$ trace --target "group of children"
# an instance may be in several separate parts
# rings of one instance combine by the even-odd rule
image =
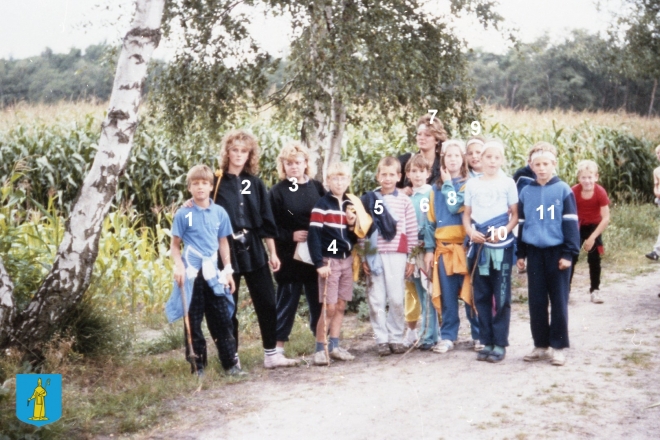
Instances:
[[[347,303],[352,299],[355,271],[362,267],[366,277],[370,319],[379,356],[405,353],[413,343],[421,350],[445,353],[455,348],[459,326],[459,299],[463,301],[471,329],[472,344],[479,361],[497,363],[505,359],[511,312],[511,280],[513,265],[528,277],[530,319],[534,348],[524,361],[550,360],[553,365],[565,364],[563,349],[569,347],[567,306],[572,273],[581,245],[588,253],[592,301],[599,304],[600,259],[603,249],[601,235],[609,222],[608,196],[597,183],[598,171],[595,162],[585,160],[578,165],[578,184],[572,188],[554,175],[558,152],[553,145],[540,141],[529,150],[528,165],[516,173],[516,182],[502,171],[505,160],[505,145],[500,141],[475,137],[466,142],[452,138],[439,144],[439,170],[433,173],[433,164],[421,153],[407,157],[403,172],[413,188],[405,190],[396,186],[402,181],[402,163],[394,156],[380,159],[375,177],[380,186],[359,198],[347,193],[351,176],[347,163],[331,163],[326,172],[327,193],[318,199],[311,213],[307,241],[311,259],[319,277],[318,301],[324,305],[316,329],[316,347],[313,363],[326,366],[332,360],[351,360],[355,357],[340,346],[341,326]],[[232,232],[225,211],[210,199],[214,174],[205,166],[196,166],[188,173],[187,186],[193,196],[194,208],[183,208],[176,213],[173,227],[172,256],[175,262],[175,281],[181,291],[173,292],[167,309],[190,310],[185,335],[201,333],[201,319],[204,312],[224,369],[230,374],[242,374],[231,327],[233,280],[226,239]],[[217,269],[217,251],[224,261],[222,272]],[[205,346],[192,344],[192,350],[205,352]],[[205,363],[204,359],[196,361],[201,369]],[[418,123],[418,131],[429,127]],[[195,369],[196,362],[187,354]]]

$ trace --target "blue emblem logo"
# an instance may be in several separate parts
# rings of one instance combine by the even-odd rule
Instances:
[[[62,376],[59,374],[18,374],[16,377],[16,412],[17,418],[23,422],[35,425],[40,427],[56,421],[60,419],[62,414]]]

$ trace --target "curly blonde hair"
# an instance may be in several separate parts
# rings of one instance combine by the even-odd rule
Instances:
[[[290,160],[295,160],[298,155],[302,155],[307,163],[304,174],[313,178],[316,173],[316,167],[310,160],[309,150],[300,143],[296,141],[294,141],[283,147],[277,159],[277,169],[279,177],[282,180],[286,178],[286,174],[284,168],[284,162]]]
[[[433,124],[431,121],[432,116],[427,114],[420,117],[417,121],[415,126],[417,131],[421,125],[425,125],[428,130],[429,130],[436,140],[436,152],[439,154],[442,143],[446,141],[448,137],[447,133],[442,122],[437,117],[433,117]]]
[[[218,161],[221,170],[225,172],[228,170],[229,160],[228,153],[230,149],[236,146],[244,146],[248,147],[250,151],[246,162],[242,171],[255,176],[259,171],[259,158],[260,152],[257,139],[254,135],[242,129],[238,129],[226,133],[221,142],[220,153]]]

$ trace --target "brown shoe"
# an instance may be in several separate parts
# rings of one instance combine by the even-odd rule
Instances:
[[[380,343],[382,344],[378,344],[377,348],[378,350],[378,354],[380,357],[387,356],[391,354],[390,346],[386,343]]]
[[[395,354],[401,354],[406,353],[407,349],[404,344],[400,343],[394,343],[389,345],[390,350]]]

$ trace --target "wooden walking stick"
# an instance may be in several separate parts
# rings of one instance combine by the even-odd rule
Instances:
[[[183,306],[184,316],[183,314],[184,322],[184,326],[186,330],[188,346],[190,347],[190,352],[193,359],[193,365],[194,373],[197,374],[196,357],[193,347],[192,342],[191,332],[186,301],[185,294],[185,280],[184,283],[184,287],[178,286],[180,287],[181,297]]]
[[[327,293],[329,273],[326,277],[323,295],[323,307],[324,329],[324,349],[327,361],[327,366],[331,365],[330,364],[330,359],[328,345],[328,334],[327,311]],[[330,264],[332,260],[328,259],[328,267],[330,270]]]

